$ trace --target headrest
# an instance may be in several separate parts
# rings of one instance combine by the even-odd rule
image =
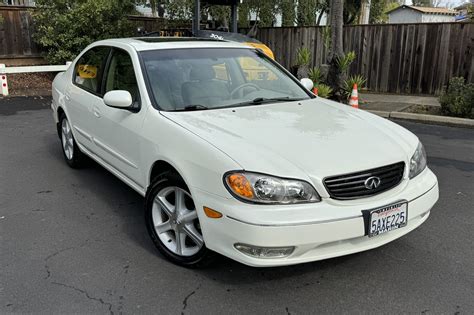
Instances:
[[[202,81],[211,80],[215,78],[215,72],[212,66],[210,65],[201,65],[197,66],[194,66],[191,70],[190,75],[190,79],[193,80]]]

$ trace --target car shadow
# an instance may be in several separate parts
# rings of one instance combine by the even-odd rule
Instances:
[[[59,142],[49,139],[46,144],[51,158],[57,160],[58,167],[65,168],[68,173],[72,173],[75,183],[73,188],[78,189],[87,194],[90,199],[98,198],[106,206],[101,211],[110,209],[121,222],[121,230],[129,239],[152,255],[158,260],[158,264],[165,264],[169,266],[174,266],[159,253],[148,236],[144,222],[143,210],[144,198],[104,168],[94,161],[89,159],[84,168],[79,170],[69,169],[64,160]],[[292,278],[313,273],[317,282],[319,277],[323,277],[324,271],[330,268],[333,272],[335,267],[355,263],[366,253],[355,254],[321,261],[288,266],[265,268],[258,268],[245,265],[218,254],[213,262],[207,267],[189,270],[189,271],[209,280],[229,285],[240,284],[250,284],[263,281],[281,280],[287,278]],[[177,265],[176,268],[184,268]]]

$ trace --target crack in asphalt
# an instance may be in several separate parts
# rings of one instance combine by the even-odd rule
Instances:
[[[44,265],[47,274],[44,278],[45,280],[50,278],[51,276],[51,272],[48,263],[49,260],[54,257],[58,255],[63,252],[73,249],[77,247],[70,247],[63,249],[59,250],[48,256],[44,259],[45,264]]]
[[[201,285],[200,283],[198,286],[198,287],[187,295],[185,297],[183,300],[183,306],[181,314],[183,315],[188,305],[188,299],[193,295],[200,289]]]
[[[48,264],[48,261],[52,258],[66,251],[77,249],[81,248],[92,242],[99,242],[103,240],[95,240],[91,241],[87,240],[85,242],[77,246],[68,247],[63,249],[58,250],[55,252],[51,254],[44,259],[44,267],[46,271],[46,275],[44,278],[45,280],[50,278],[51,277],[51,273],[50,268]]]
[[[109,306],[108,307],[108,309],[111,315],[113,315],[114,314],[112,310],[113,305],[111,303],[107,302],[106,302],[101,298],[92,297],[86,290],[83,290],[71,285],[68,285],[63,283],[55,282],[51,282],[51,284],[52,284],[65,287],[81,293],[86,296],[87,299],[99,302],[103,305]]]

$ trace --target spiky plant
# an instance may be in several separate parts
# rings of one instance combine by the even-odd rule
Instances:
[[[301,47],[303,48],[299,48],[297,52],[296,65],[298,69],[297,71],[297,75],[298,79],[307,78],[308,78],[309,72],[309,67],[311,60],[311,53],[308,47]]]
[[[363,75],[353,75],[348,78],[348,79],[344,81],[344,93],[347,98],[349,98],[351,94],[354,84],[357,84],[358,89],[363,89],[365,84],[367,80],[366,79]]]
[[[313,82],[316,86],[317,85],[322,81],[322,74],[321,69],[317,67],[314,67],[309,70],[309,77]]]
[[[316,86],[318,90],[318,96],[319,96],[323,98],[329,98],[332,94],[333,91],[331,87],[325,84],[320,84]]]

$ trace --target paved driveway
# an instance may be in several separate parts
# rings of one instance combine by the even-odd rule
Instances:
[[[282,314],[313,313],[416,313],[473,314],[474,308],[474,130],[399,122],[419,136],[426,146],[430,166],[439,177],[441,196],[428,221],[412,233],[384,247],[367,252],[324,261],[288,267],[265,269],[250,268],[222,257],[212,267],[202,270],[189,270],[170,264],[157,253],[146,232],[142,212],[143,198],[95,163],[82,170],[71,170],[64,162],[48,105],[50,99],[0,99],[0,313],[16,312],[69,313],[153,313],[157,314],[228,313]]]

